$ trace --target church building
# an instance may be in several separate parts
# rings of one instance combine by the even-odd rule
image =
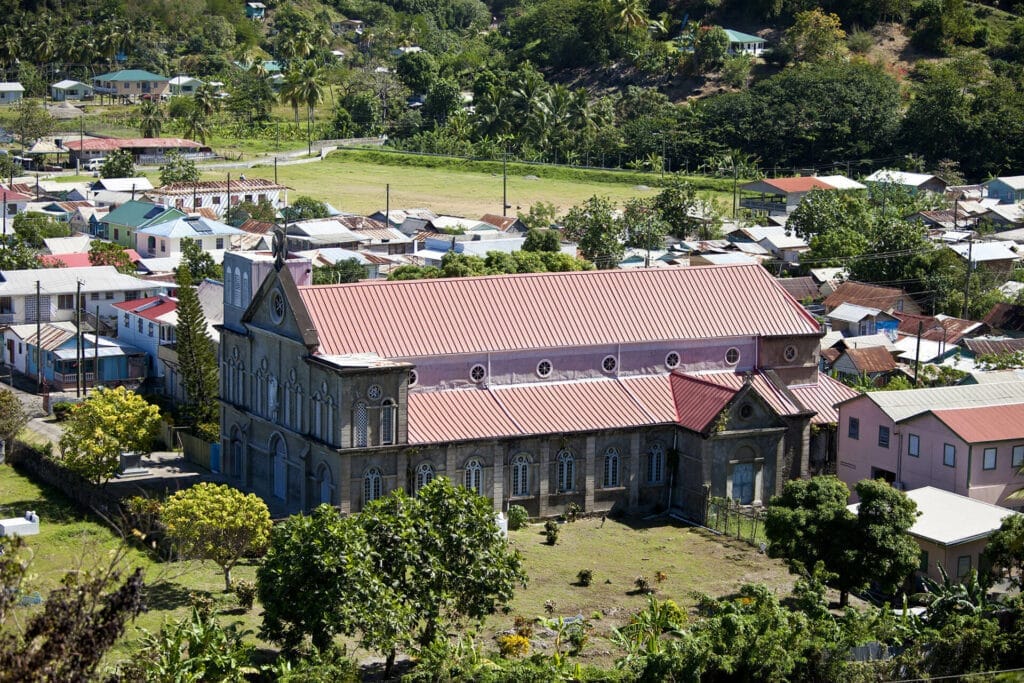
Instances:
[[[822,455],[818,427],[836,422],[834,404],[856,394],[818,371],[820,325],[759,265],[746,265],[551,273],[313,286],[309,260],[249,252],[225,253],[224,321],[220,343],[223,467],[235,485],[263,496],[279,511],[298,512],[326,502],[348,513],[397,488],[413,493],[436,476],[445,476],[492,500],[496,511],[522,504],[535,518],[560,514],[573,502],[586,511],[669,511],[701,521],[710,497],[728,497],[746,504],[766,503],[789,478],[805,476]]]

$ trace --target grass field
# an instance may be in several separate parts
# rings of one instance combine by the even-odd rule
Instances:
[[[321,162],[293,165],[278,165],[278,181],[293,189],[289,196],[308,195],[328,203],[342,211],[365,215],[386,208],[386,186],[390,184],[390,207],[395,208],[426,207],[436,212],[476,218],[486,213],[502,214],[502,176],[500,172],[473,170],[476,165],[466,164],[464,168],[430,168],[375,163],[341,153],[331,155]],[[536,172],[509,174],[507,184],[509,215],[527,211],[531,204],[542,201],[553,203],[561,213],[595,195],[603,195],[620,204],[633,197],[654,197],[658,189],[630,183],[543,177]],[[243,171],[247,177],[275,178],[272,164]],[[225,178],[226,172],[204,173],[204,180]],[[237,178],[239,171],[232,171],[232,177]]]

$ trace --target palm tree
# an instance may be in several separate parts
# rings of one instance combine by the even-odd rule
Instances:
[[[140,106],[139,110],[140,118],[140,133],[142,137],[147,138],[159,137],[161,131],[163,120],[163,112],[158,103],[151,101],[143,101]]]
[[[324,99],[324,81],[321,69],[312,61],[307,61],[302,64],[298,74],[300,100],[307,106],[307,143],[311,143],[311,123],[315,107]]]
[[[643,0],[614,0],[613,5],[617,20],[617,26],[625,35],[628,43],[630,35],[637,29],[648,25],[648,18],[645,4]]]
[[[208,116],[214,113],[219,109],[220,103],[216,93],[212,87],[205,83],[196,89],[194,96],[194,105],[196,110],[201,112],[205,115]]]
[[[293,65],[288,72],[279,94],[280,100],[284,103],[290,104],[293,109],[296,125],[299,121],[299,106],[304,100],[301,92],[300,71],[296,65]]]
[[[197,140],[202,143],[205,143],[210,134],[208,118],[205,112],[196,107],[188,113],[185,119],[185,129],[186,137],[192,140]]]

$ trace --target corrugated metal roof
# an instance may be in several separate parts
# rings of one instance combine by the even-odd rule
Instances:
[[[154,190],[153,194],[160,196],[190,196],[194,193],[198,194],[221,193],[227,192],[229,183],[232,193],[258,192],[287,190],[286,186],[280,185],[270,180],[261,178],[248,178],[244,180],[238,179],[233,179],[229,182],[225,180],[191,182],[176,182],[161,186]]]
[[[789,390],[806,409],[815,411],[816,415],[811,420],[811,424],[836,424],[838,420],[838,411],[835,407],[837,403],[854,398],[859,395],[857,391],[822,373],[818,373],[817,384],[789,386]]]
[[[375,353],[386,358],[631,343],[675,339],[776,335],[818,335],[819,324],[759,266],[649,269],[527,274],[299,287],[299,293],[318,332],[321,354]]]
[[[921,313],[921,309],[903,289],[885,287],[857,282],[848,281],[843,283],[830,295],[824,301],[825,306],[830,310],[844,303],[849,303],[888,311],[893,310],[899,310],[899,300],[903,301],[903,311],[916,314]]]
[[[153,284],[129,275],[120,274],[114,266],[97,266],[84,268],[53,268],[0,271],[0,296],[13,296],[35,294],[37,281],[44,295],[69,294],[76,292],[77,282],[82,281],[82,293],[117,291],[138,291],[155,289]]]
[[[1001,330],[1020,331],[1024,330],[1024,306],[1006,303],[996,303],[983,318],[983,322],[994,329]]]
[[[741,189],[755,192],[768,191],[774,191],[784,194],[809,192],[814,189],[829,190],[836,188],[812,176],[804,177],[774,178],[768,178],[742,186]]]
[[[1010,381],[1003,383],[980,384],[892,391],[878,391],[864,394],[862,398],[853,400],[871,400],[893,421],[898,422],[933,409],[950,409],[1009,404],[1024,403],[1024,382]]]
[[[177,311],[177,300],[162,296],[157,296],[138,300],[115,303],[113,307],[133,314],[150,321],[159,322],[168,322],[161,317]]]
[[[677,412],[677,423],[686,428],[696,432],[703,432],[737,394],[736,390],[695,376],[676,373],[671,376],[671,384]]]
[[[66,140],[64,144],[66,148],[76,151],[113,151],[121,149],[136,149],[153,148],[168,149],[179,148],[198,149],[202,147],[200,143],[190,140],[179,138],[97,138],[81,140]]]
[[[958,344],[964,335],[982,326],[980,322],[946,316],[923,316],[900,313],[893,314],[900,321],[898,328],[900,333],[916,337],[920,328],[922,339],[943,342],[950,344]]]
[[[970,408],[933,410],[932,413],[962,439],[968,443],[974,443],[1024,439],[1024,400],[1020,403],[1005,405],[985,406]]]
[[[826,317],[847,322],[858,322],[867,317],[875,317],[882,313],[881,309],[867,307],[850,303],[842,303],[826,315]]]
[[[997,354],[1006,354],[1024,350],[1024,339],[984,339],[976,338],[974,339],[966,339],[962,342],[974,355]]]
[[[777,414],[786,416],[799,414],[805,412],[803,408],[794,403],[772,380],[762,373],[758,372],[750,373],[749,377],[745,374],[739,374],[731,372],[716,372],[696,375],[701,379],[739,392],[749,379],[752,389],[767,402]]]
[[[778,283],[795,299],[799,301],[809,300],[814,301],[822,298],[821,294],[815,281],[809,276],[802,277],[782,278],[777,279]]]
[[[655,423],[654,418],[644,410],[619,382],[612,380],[594,380],[559,383],[533,384],[493,388],[493,394],[524,434],[546,434],[564,432],[592,431],[604,429],[623,428]]]
[[[505,412],[490,391],[477,389],[452,390],[421,392],[411,391],[408,398],[408,440],[410,444],[439,443],[501,437],[521,434],[520,429]]]
[[[844,353],[858,372],[870,374],[890,372],[896,368],[896,364],[892,355],[886,348],[880,346],[858,349],[847,349]]]

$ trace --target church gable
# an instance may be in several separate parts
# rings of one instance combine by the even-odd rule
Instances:
[[[726,431],[780,428],[785,426],[777,412],[753,387],[749,385],[742,389],[722,412],[715,424],[715,431]]]
[[[242,317],[242,322],[248,325],[269,331],[302,343],[312,352],[318,344],[316,332],[314,328],[288,269],[283,268],[271,272],[254,295],[252,300]]]

